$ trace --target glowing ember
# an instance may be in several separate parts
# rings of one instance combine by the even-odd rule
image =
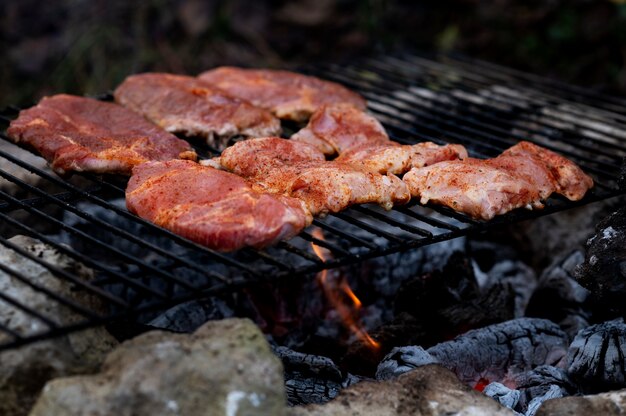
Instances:
[[[360,340],[373,349],[380,349],[380,344],[372,338],[362,327],[359,322],[360,311],[362,304],[350,287],[347,281],[343,275],[338,275],[337,278],[329,278],[328,270],[322,270],[317,276],[327,298],[338,314],[343,324],[347,328]],[[329,251],[313,243],[311,243],[314,252],[321,260],[328,261],[331,257]],[[312,234],[319,240],[324,240],[323,232],[319,229],[315,229]]]

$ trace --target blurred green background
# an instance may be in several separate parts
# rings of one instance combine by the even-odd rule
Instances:
[[[210,67],[227,64],[251,66],[287,67],[303,63],[349,59],[357,56],[400,50],[455,51],[614,94],[626,95],[626,0],[600,1],[570,0],[519,1],[501,0],[491,1],[307,0],[291,1],[147,0],[140,2],[117,0],[59,0],[55,1],[3,0],[0,4],[0,45],[3,61],[0,67],[0,107],[10,104],[27,105],[43,95],[60,92],[91,94],[109,91],[129,73],[145,71],[162,71],[195,74]]]

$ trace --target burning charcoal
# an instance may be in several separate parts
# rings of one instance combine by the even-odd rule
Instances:
[[[271,351],[262,333],[252,322],[246,319],[227,319],[208,322],[192,334],[174,334],[161,331],[152,331],[122,344],[108,356],[98,374],[55,379],[47,384],[32,411],[30,416],[101,415],[125,414],[130,415],[204,415],[213,413],[239,415],[284,415],[286,410],[281,362]]]
[[[533,270],[525,264],[519,261],[504,260],[495,264],[487,273],[488,280],[485,285],[487,290],[491,291],[495,290],[500,293],[504,293],[513,298],[513,317],[518,318],[523,316],[534,289],[537,283],[537,279]]]
[[[346,353],[341,361],[341,365],[345,367],[349,371],[368,377],[373,377],[379,364],[383,358],[390,350],[394,345],[414,345],[429,337],[427,331],[422,323],[418,322],[416,318],[406,313],[401,313],[391,321],[371,331],[371,335],[379,344],[379,348],[372,348],[372,345],[360,341],[356,341],[350,344]]]
[[[577,388],[569,378],[563,369],[552,366],[543,365],[528,372],[514,376],[515,383],[521,394],[516,410],[527,415],[531,415],[535,413],[543,401],[553,398],[569,396],[578,392]]]
[[[475,415],[512,416],[513,412],[486,396],[461,383],[453,374],[444,368],[436,365],[425,365],[391,380],[373,382],[364,381],[341,391],[338,397],[328,403],[294,407],[289,410],[288,416],[365,415],[420,415],[424,416],[449,415]]]
[[[555,324],[547,320],[531,318],[521,318],[470,331],[450,341],[444,342],[427,349],[427,352],[440,362],[444,366],[452,370],[463,381],[473,386],[482,380],[493,381],[502,381],[508,376],[517,374],[527,371],[544,364],[555,364],[564,356],[567,344],[566,334]]]
[[[427,337],[418,341],[420,345],[429,346],[443,339],[449,338],[469,328],[479,327],[513,318],[515,299],[515,294],[512,285],[498,284],[491,285],[483,291],[478,285],[471,262],[464,254],[456,252],[450,258],[443,270],[439,272],[434,272],[406,282],[400,290],[395,302],[395,312],[405,312],[410,314],[425,327]]]
[[[566,366],[567,371],[571,378],[577,381],[585,392],[595,392],[626,387],[626,339],[626,325],[622,319],[618,319],[589,327],[579,332],[568,350]]]
[[[291,406],[314,403],[325,403],[337,396],[344,385],[348,385],[358,381],[352,377],[344,379],[339,368],[330,358],[297,352],[285,347],[278,346],[273,348],[274,353],[283,361],[285,384],[288,404]]]
[[[575,271],[579,283],[590,291],[593,299],[598,308],[608,316],[626,315],[626,304],[623,300],[626,296],[626,207],[623,207],[599,223],[596,228],[596,234],[587,242],[585,262]]]
[[[483,391],[484,394],[492,398],[502,405],[510,409],[514,409],[520,399],[521,393],[519,390],[514,390],[509,388],[498,382],[491,382]]]
[[[564,397],[546,401],[537,411],[536,416],[560,416],[583,415],[613,416],[624,415],[624,410],[626,407],[626,390],[621,390],[593,395]]]
[[[574,338],[578,331],[588,326],[589,315],[587,303],[589,292],[577,283],[573,276],[573,272],[576,266],[583,262],[584,258],[582,251],[576,250],[566,255],[544,271],[539,279],[539,283],[529,302],[526,312],[526,316],[548,319],[557,323],[568,335],[570,340]]]
[[[208,321],[233,317],[234,313],[230,308],[223,300],[216,298],[206,298],[183,303],[169,309],[161,315],[147,324],[153,327],[171,331],[188,333],[194,331],[203,324]]]
[[[107,331],[99,327],[0,352],[0,414],[20,416],[27,413],[47,380],[57,377],[93,372],[100,366],[105,356],[117,343]],[[37,284],[96,313],[106,313],[103,303],[96,298],[78,289],[72,284],[55,276],[45,268],[8,248],[0,245],[0,263],[24,275]],[[61,325],[73,325],[85,319],[73,310],[66,307],[9,274],[0,271],[0,292],[13,298],[35,310],[41,311],[49,318]],[[92,271],[41,242],[25,236],[15,236],[8,241],[40,259],[60,269],[87,280],[91,278]],[[36,318],[3,301],[0,305],[0,323],[23,335],[33,335],[45,329],[44,324]],[[11,341],[3,332],[0,336],[0,342]]]
[[[549,400],[563,397],[562,390],[558,386],[552,385],[544,395],[534,398],[529,404],[524,416],[535,416],[538,411],[545,401]]]
[[[429,364],[437,363],[437,360],[421,347],[417,346],[409,346],[407,347],[396,347],[382,360],[377,369],[376,376],[376,380],[389,380],[418,367]]]

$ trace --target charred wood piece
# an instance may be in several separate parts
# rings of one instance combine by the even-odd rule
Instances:
[[[533,415],[545,400],[560,397],[565,397],[577,393],[578,389],[563,369],[553,366],[543,365],[515,377],[515,383],[521,394],[518,404],[513,410],[529,415]]]
[[[581,286],[574,278],[574,269],[584,261],[584,254],[579,249],[569,253],[544,271],[540,277],[538,285],[529,302],[526,311],[526,316],[548,319],[557,323],[568,335],[572,341],[578,332],[589,325],[590,314],[588,301],[589,291]]]
[[[472,261],[463,253],[455,252],[441,271],[432,272],[406,282],[401,288],[395,301],[395,313],[409,313],[424,327],[426,336],[418,341],[419,346],[431,346],[444,339],[448,339],[466,330],[512,319],[514,318],[515,302],[516,295],[512,285],[504,284],[493,284],[483,289],[479,285],[474,272]]]
[[[404,347],[396,347],[382,360],[377,369],[376,376],[376,380],[389,380],[418,367],[429,364],[437,363],[436,359],[420,346],[408,346]]]
[[[492,398],[502,405],[511,409],[515,408],[519,401],[521,394],[519,390],[512,389],[498,382],[491,382],[483,391],[484,394]]]
[[[587,241],[585,262],[577,268],[576,275],[578,282],[590,291],[596,307],[601,312],[610,317],[622,316],[626,315],[626,304],[623,300],[626,295],[626,207],[622,207],[599,223],[596,228],[596,234]]]
[[[175,332],[186,333],[193,332],[209,320],[214,320],[234,317],[235,313],[225,302],[217,298],[207,298],[183,303],[169,309],[162,314],[151,321],[148,325],[155,328],[167,330]]]
[[[567,372],[572,379],[578,382],[584,392],[591,393],[626,387],[626,325],[621,319],[591,326],[579,332],[568,350],[566,364]]]
[[[445,367],[451,370],[464,382],[474,386],[480,382],[505,381],[510,377],[528,371],[546,363],[554,364],[561,360],[565,354],[567,346],[567,335],[554,323],[543,319],[521,318],[470,331],[452,340],[438,344],[425,350],[431,357]],[[380,378],[400,375],[404,369],[408,371],[429,358],[417,347],[407,347],[408,349],[395,350],[384,359],[379,366]]]
[[[509,376],[528,371],[540,365],[557,363],[565,354],[567,346],[567,336],[557,325],[547,320],[532,318],[521,318],[470,331],[450,341],[441,343],[426,350],[444,366],[455,372],[462,381],[474,385],[481,379],[489,381],[503,381]]]
[[[325,403],[337,396],[342,388],[359,380],[352,376],[344,378],[339,368],[330,358],[297,352],[285,347],[278,346],[273,348],[274,353],[280,358],[283,363],[285,374],[285,386],[289,406],[316,403]]]

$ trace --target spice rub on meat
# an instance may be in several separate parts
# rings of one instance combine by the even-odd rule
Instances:
[[[390,140],[383,126],[372,116],[348,104],[333,104],[320,107],[312,116],[307,126],[292,136],[292,140],[310,143],[326,155],[339,155],[334,161],[349,164],[375,172],[383,174],[387,173],[402,174],[414,167],[422,167],[445,160],[450,160],[467,157],[467,152],[463,146],[455,144],[439,146],[431,142],[420,143],[413,145],[404,145]]]
[[[405,184],[394,175],[383,175],[338,162],[326,161],[323,154],[309,144],[273,137],[248,140],[237,143],[224,151],[220,158],[220,164],[226,169],[248,179],[255,184],[256,189],[291,196],[302,200],[313,215],[323,215],[329,212],[336,213],[354,204],[376,203],[389,210],[394,204],[407,203],[410,197]]]
[[[385,143],[390,141],[385,129],[378,120],[351,104],[341,103],[321,106],[313,113],[306,127],[294,134],[291,139],[308,143],[314,146],[328,156],[339,155],[350,148],[362,147],[366,145]]]
[[[193,77],[160,73],[146,73],[127,77],[125,81],[114,92],[116,102],[141,114],[154,123],[172,133],[181,133],[188,136],[198,136],[206,138],[211,145],[220,149],[224,148],[228,139],[234,136],[260,137],[280,134],[281,130],[280,121],[269,112],[257,107],[241,99],[229,96],[219,89]]]
[[[279,118],[301,122],[306,121],[315,110],[322,105],[333,103],[349,103],[360,109],[365,109],[366,103],[361,96],[339,84],[314,77],[283,70],[255,69],[246,69],[234,67],[221,67],[199,74],[199,79],[209,83],[225,91],[230,95],[246,100],[255,105],[270,111]]]
[[[281,195],[272,195],[254,190],[247,181],[233,174],[200,165],[190,161],[175,160],[164,162],[151,162],[135,167],[126,191],[126,202],[129,210],[139,216],[182,236],[215,250],[230,251],[248,246],[262,248],[296,235],[312,222],[312,217],[299,200]]]
[[[61,174],[71,171],[87,171],[99,173],[116,173],[129,174],[133,166],[149,161],[160,161],[180,158],[195,160],[197,156],[189,144],[145,120],[142,116],[115,104],[77,96],[62,94],[44,98],[34,107],[21,111],[17,119],[12,121],[7,131],[8,136],[16,142],[36,150],[51,164],[52,169]]]
[[[475,218],[487,220],[520,207],[533,208],[543,208],[543,201],[556,191],[571,200],[580,200],[593,185],[593,180],[571,161],[549,150],[528,142],[521,142],[506,150],[496,158],[483,160],[471,158],[463,160],[445,161],[427,167],[411,169],[403,178],[413,196],[419,197],[422,204],[430,202],[447,206]]]

